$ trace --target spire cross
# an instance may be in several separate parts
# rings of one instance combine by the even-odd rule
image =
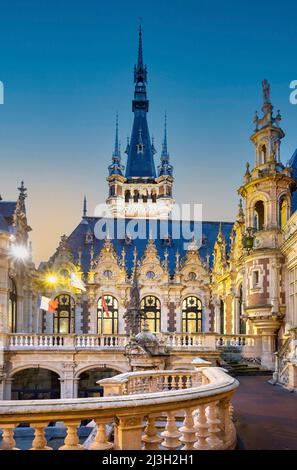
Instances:
[[[24,181],[21,181],[21,185],[18,189],[19,193],[20,191],[20,196],[24,198],[27,197],[26,190],[27,192],[27,188],[25,188],[24,183]]]

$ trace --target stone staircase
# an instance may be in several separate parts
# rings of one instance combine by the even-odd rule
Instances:
[[[261,366],[257,364],[250,364],[246,362],[241,361],[239,362],[233,361],[229,361],[227,362],[223,362],[225,363],[220,365],[226,369],[227,369],[228,373],[233,376],[271,376],[272,372],[269,370],[261,368]]]

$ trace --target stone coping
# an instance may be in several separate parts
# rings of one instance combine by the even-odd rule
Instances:
[[[222,369],[215,367],[201,368],[199,372],[203,372],[209,383],[187,389],[166,391],[154,393],[139,394],[93,398],[70,399],[56,400],[44,400],[0,401],[0,425],[6,423],[25,422],[81,420],[89,418],[102,417],[112,417],[116,415],[130,415],[131,417],[136,414],[145,415],[154,412],[183,409],[184,405],[188,407],[197,406],[232,396],[239,384],[237,380],[225,373]]]

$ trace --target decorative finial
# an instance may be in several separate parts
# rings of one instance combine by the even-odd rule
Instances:
[[[244,214],[243,210],[242,199],[240,198],[238,207],[239,207],[237,218],[237,220],[242,221],[244,218]]]
[[[118,157],[120,156],[119,144],[118,129],[118,112],[116,115],[116,126],[115,141],[115,145],[114,152],[113,156]]]
[[[84,196],[83,207],[83,218],[87,217],[87,201],[86,196]]]
[[[270,104],[270,86],[269,82],[265,79],[262,81],[263,99],[263,104]]]
[[[24,198],[23,199],[27,197],[26,190],[27,192],[27,188],[25,188],[24,183],[24,181],[21,181],[21,185],[18,189],[18,190],[20,193],[20,197]]]
[[[169,156],[168,152],[167,143],[167,114],[165,111],[164,120],[164,135],[162,149],[162,155],[163,157],[167,157]]]

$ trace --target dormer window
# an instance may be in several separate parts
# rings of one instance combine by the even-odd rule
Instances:
[[[139,143],[136,145],[137,149],[137,153],[139,153],[143,154],[144,152],[144,145],[143,143]]]

